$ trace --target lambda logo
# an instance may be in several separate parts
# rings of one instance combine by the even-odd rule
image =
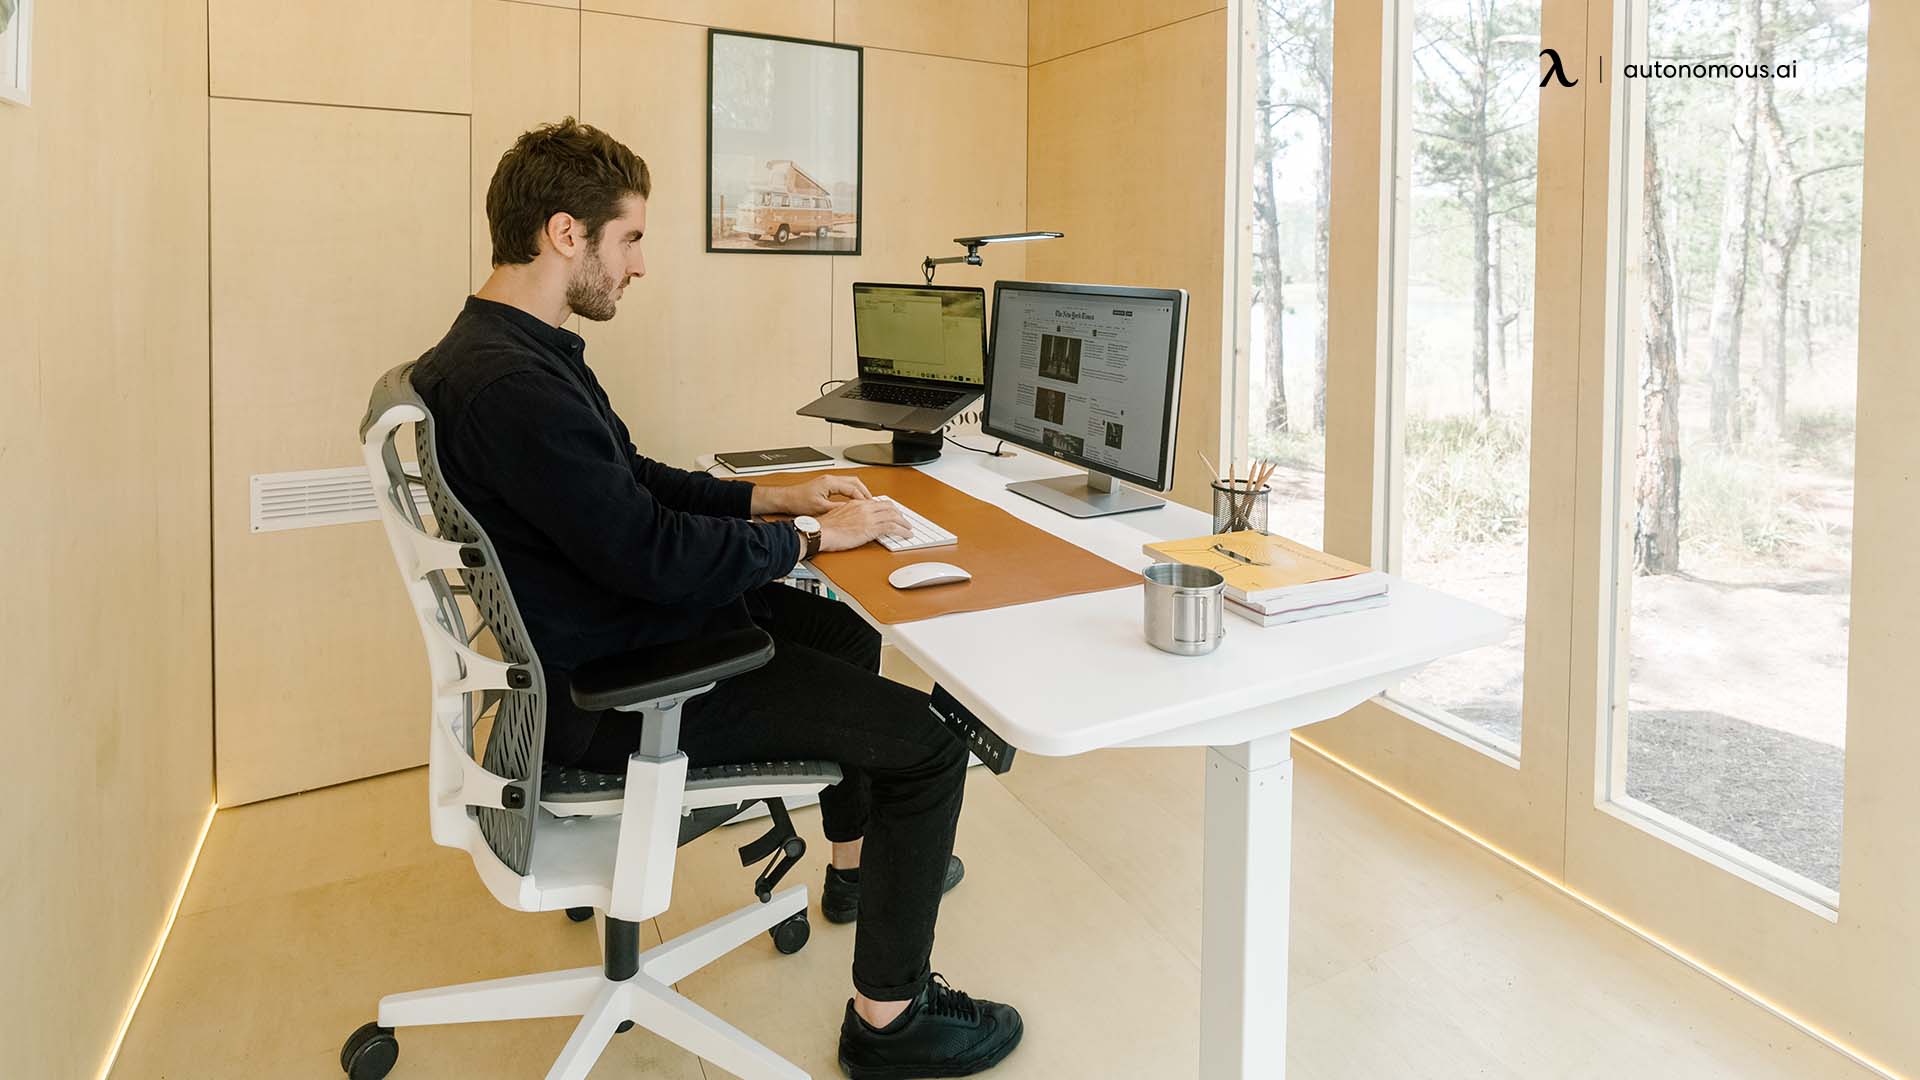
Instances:
[[[1548,85],[1549,80],[1557,79],[1562,87],[1572,87],[1577,85],[1579,80],[1568,80],[1564,70],[1561,58],[1555,49],[1548,48],[1542,50],[1539,55],[1551,58],[1551,66],[1540,82],[1542,89]]]

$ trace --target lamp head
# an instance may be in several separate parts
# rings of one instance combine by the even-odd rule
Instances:
[[[972,249],[988,244],[1061,238],[1065,234],[1055,231],[1031,231],[1024,232],[955,238],[954,242]]]
[[[928,286],[933,283],[935,268],[939,265],[963,262],[968,265],[977,266],[984,265],[978,250],[982,246],[997,243],[1016,242],[1060,238],[1065,234],[1055,231],[1030,231],[1017,233],[997,234],[955,238],[954,242],[965,247],[967,251],[966,255],[936,259],[930,256],[923,261],[923,271]]]

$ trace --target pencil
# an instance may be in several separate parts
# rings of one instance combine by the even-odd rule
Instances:
[[[1257,495],[1264,487],[1274,468],[1273,462],[1263,463],[1256,479],[1250,466],[1248,488],[1245,496],[1242,517],[1250,529],[1251,523],[1251,513]]]
[[[1236,531],[1237,517],[1237,498],[1235,492],[1237,481],[1237,462],[1230,456],[1228,475],[1228,498],[1229,518],[1226,531],[1230,532]]]
[[[1251,500],[1247,493],[1236,489],[1232,497],[1234,508],[1234,523],[1239,527],[1235,531],[1247,527]],[[1253,463],[1250,461],[1247,476],[1248,491],[1251,489],[1254,470]]]

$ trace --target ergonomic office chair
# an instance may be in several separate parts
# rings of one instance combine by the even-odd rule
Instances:
[[[806,887],[774,888],[805,850],[788,817],[785,799],[812,795],[841,779],[837,764],[788,762],[691,769],[677,747],[681,706],[719,681],[766,664],[773,654],[772,640],[756,628],[605,658],[575,672],[570,694],[582,708],[635,712],[643,734],[623,777],[542,765],[545,679],[491,542],[446,484],[436,454],[433,418],[412,387],[409,363],[387,372],[375,386],[361,429],[362,446],[384,528],[426,643],[432,684],[428,767],[430,823],[435,843],[467,851],[482,881],[500,903],[519,911],[565,911],[578,922],[604,912],[604,964],[385,996],[375,1021],[354,1032],[343,1047],[340,1064],[353,1080],[380,1080],[398,1059],[395,1027],[562,1016],[582,1018],[548,1075],[549,1080],[584,1079],[613,1035],[639,1024],[746,1080],[804,1080],[807,1074],[673,990],[672,984],[765,931],[783,954],[797,951],[808,939]],[[668,908],[677,848],[763,801],[774,824],[766,836],[741,848],[742,865],[768,862],[754,884],[758,902],[641,953],[639,925]],[[414,425],[419,473],[408,473],[396,449],[394,436],[408,422]],[[491,658],[472,647],[481,628],[490,631],[503,658]],[[414,487],[424,488],[431,510],[431,527],[414,501]],[[469,632],[459,597],[472,601],[480,626]],[[491,720],[483,748],[475,746],[476,727]]]

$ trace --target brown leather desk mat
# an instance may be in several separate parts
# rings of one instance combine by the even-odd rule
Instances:
[[[910,467],[870,467],[767,474],[751,478],[755,484],[776,485],[802,483],[824,474],[858,476],[873,494],[889,496],[960,537],[957,544],[895,553],[874,542],[851,551],[824,553],[813,560],[815,566],[879,622],[889,624],[915,621],[949,613],[983,610],[1140,584],[1142,577]],[[906,590],[895,589],[886,579],[899,566],[926,561],[946,562],[971,572],[971,581]]]

